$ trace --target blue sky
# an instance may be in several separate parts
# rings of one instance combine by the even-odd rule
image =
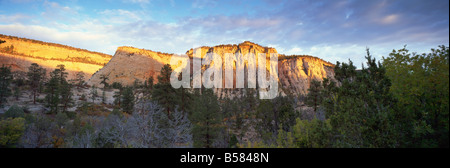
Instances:
[[[316,56],[334,63],[338,61],[345,62],[350,58],[359,68],[364,61],[365,48],[369,47],[373,55],[378,59],[389,54],[394,49],[400,49],[406,44],[411,51],[424,52],[443,44],[449,46],[449,0],[331,0],[327,1],[307,0],[202,0],[183,1],[169,0],[68,0],[61,1],[45,0],[0,0],[0,34],[11,35],[68,45],[109,54],[113,54],[118,46],[131,46],[169,53],[185,53],[188,49],[201,46],[212,46],[222,44],[237,44],[247,40],[266,46],[274,47],[282,54],[306,54]]]

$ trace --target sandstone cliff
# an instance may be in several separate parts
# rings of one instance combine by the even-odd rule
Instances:
[[[156,52],[149,50],[133,48],[134,47],[119,47],[115,54],[108,64],[92,76],[88,84],[100,85],[100,76],[105,75],[109,76],[109,83],[118,82],[128,85],[132,84],[136,80],[143,81],[152,76],[157,82],[156,78],[159,74],[162,66],[170,63],[171,54]],[[278,61],[279,95],[294,94],[306,94],[309,87],[309,83],[313,79],[321,80],[326,77],[330,78],[334,77],[333,69],[334,65],[319,58],[308,56],[290,56],[280,55]],[[200,55],[203,59],[207,53],[215,53],[224,60],[225,53],[239,53],[243,55],[250,53],[257,55],[260,53],[265,53],[267,57],[272,53],[277,53],[276,48],[264,47],[251,42],[246,41],[237,45],[222,45],[211,47],[204,46],[199,48],[202,50]],[[214,89],[219,97],[230,97],[242,95],[243,89]],[[192,66],[192,59],[194,56],[194,49],[190,49],[185,53],[190,57]],[[269,73],[269,60],[266,63],[266,69]],[[202,72],[208,67],[202,67]],[[234,79],[234,87],[236,75],[233,75]],[[233,65],[234,71],[236,71],[236,66]],[[246,78],[245,83],[248,83]]]
[[[7,42],[0,44],[0,65],[4,64],[8,66],[11,66],[13,71],[27,71],[29,66],[34,62],[47,69],[47,72],[53,71],[58,64],[64,64],[69,73],[69,79],[77,72],[82,71],[86,74],[86,79],[89,79],[91,75],[100,69],[110,60],[112,56],[105,54],[72,47],[53,43],[49,43],[40,41],[4,35],[0,34],[0,39]],[[9,49],[12,45],[14,49]]]

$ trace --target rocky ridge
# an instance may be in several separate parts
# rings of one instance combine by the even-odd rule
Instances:
[[[119,47],[113,57],[103,68],[93,75],[88,84],[100,85],[100,76],[105,75],[109,77],[109,83],[118,82],[128,85],[132,85],[136,79],[142,82],[152,76],[157,83],[156,78],[164,64],[170,64],[170,59],[172,54],[157,52],[149,50],[130,47]],[[321,80],[326,77],[330,78],[334,78],[334,74],[333,69],[334,65],[317,57],[297,55],[287,56],[280,54],[278,61],[278,86],[280,95],[293,94],[302,95],[306,94],[310,83],[314,79]],[[220,45],[212,47],[204,46],[200,48],[201,53],[200,55],[203,59],[207,53],[215,53],[224,60],[225,53],[238,53],[244,55],[251,53],[257,55],[263,52],[267,57],[272,53],[278,53],[275,48],[261,46],[255,43],[246,41],[239,44]],[[219,97],[231,97],[241,95],[245,89],[214,89]],[[192,59],[194,56],[194,49],[190,49],[185,53],[190,57],[192,66]],[[269,61],[267,60],[266,69],[269,73]],[[203,66],[202,71],[208,68],[208,66]],[[233,65],[234,72],[237,66]],[[234,75],[234,85],[236,76]],[[247,83],[247,77],[244,82]],[[192,70],[191,75],[192,78]]]

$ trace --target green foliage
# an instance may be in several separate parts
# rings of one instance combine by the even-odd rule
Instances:
[[[0,107],[3,107],[4,103],[6,103],[6,98],[12,94],[10,89],[9,86],[12,79],[11,67],[8,67],[4,65],[2,65],[2,67],[0,69]]]
[[[332,132],[332,128],[329,120],[322,121],[317,119],[316,118],[310,121],[306,120],[301,120],[297,117],[296,122],[296,123],[293,127],[293,136],[295,137],[296,147],[303,148],[322,148],[331,147]]]
[[[292,136],[292,132],[288,132],[280,128],[278,131],[276,142],[278,148],[292,148],[296,147],[295,144],[295,139],[293,135]]]
[[[172,72],[172,70],[169,64],[167,64],[162,67],[160,75],[158,75],[158,83],[154,85],[154,87],[152,93],[152,99],[154,100],[164,108],[164,110],[170,118],[170,113],[174,111],[175,109],[176,104],[178,104],[179,99],[177,99],[177,91],[171,86],[170,81],[170,76]]]
[[[125,87],[122,96],[122,100],[121,107],[124,112],[131,114],[133,112],[134,106],[134,96],[133,89],[130,87]]]
[[[69,118],[66,113],[62,112],[60,112],[56,114],[55,118],[56,124],[60,127],[65,125],[67,121],[68,123],[69,119]]]
[[[109,80],[109,76],[107,75],[101,74],[103,75],[100,75],[101,82],[100,83],[101,85],[102,83],[104,87],[103,88],[103,89],[109,87],[109,83],[106,81]]]
[[[386,74],[392,82],[391,92],[398,101],[395,107],[399,109],[395,114],[397,117],[397,126],[399,130],[400,144],[403,147],[449,147],[449,79],[449,47],[441,45],[436,49],[431,49],[431,52],[422,54],[410,53],[408,49],[393,50],[387,58],[383,58],[383,64],[386,68]]]
[[[85,75],[83,71],[80,71],[76,73],[76,75],[75,79],[71,80],[73,81],[75,86],[77,86],[77,89],[80,89],[85,83]]]
[[[46,97],[47,103],[46,102],[47,107],[50,107],[50,113],[56,113],[61,110],[64,112],[70,107],[73,105],[71,86],[67,81],[66,79],[68,74],[65,69],[65,65],[58,65],[56,69],[50,73],[50,79],[46,86],[46,88],[45,92],[47,93]],[[62,105],[62,109],[58,107],[61,103]]]
[[[263,140],[267,140],[271,139],[273,134],[275,133],[278,128],[273,121],[274,121],[275,117],[274,109],[273,104],[271,100],[267,100],[263,99],[265,100],[261,100],[257,108],[257,111],[256,116],[261,121],[257,123],[257,127],[260,133],[260,135]],[[268,143],[270,142],[265,142]]]
[[[25,116],[25,114],[23,108],[19,107],[19,106],[15,104],[12,106],[5,112],[4,117],[5,118],[20,118],[18,117],[24,118]]]
[[[58,108],[59,100],[60,100],[58,96],[59,96],[59,81],[58,77],[59,71],[60,70],[56,69],[50,73],[50,79],[47,84],[45,92],[47,93],[46,98],[47,102],[46,103],[47,107],[50,107],[50,112],[55,114]]]
[[[330,120],[333,130],[333,136],[337,137],[334,141],[334,147],[395,147],[397,143],[394,127],[393,105],[395,101],[389,92],[390,85],[390,81],[385,75],[385,70],[383,66],[375,61],[371,56],[367,48],[367,56],[366,56],[368,68],[363,67],[362,71],[356,71],[356,67],[351,62],[340,64],[339,61],[335,67],[335,77],[341,85],[337,88],[332,88],[333,86],[329,81],[325,81],[325,93],[329,93],[325,97],[324,105],[327,113],[326,115]]]
[[[305,104],[306,104],[310,107],[313,107],[315,113],[316,111],[317,113],[317,109],[320,104],[321,104],[322,100],[322,94],[321,96],[322,87],[321,82],[315,79],[314,78],[311,82],[310,86],[308,89],[308,95],[307,93]]]
[[[38,94],[39,89],[40,87],[44,82],[46,74],[46,70],[35,63],[32,63],[30,67],[28,68],[27,77],[27,82],[29,85],[33,93],[33,104],[36,104],[36,97]]]
[[[190,120],[191,120],[194,126],[192,131],[194,143],[194,147],[201,148],[209,148],[213,147],[213,143],[215,142],[219,135],[218,134],[223,127],[221,123],[222,119],[220,107],[218,102],[217,97],[211,89],[205,89],[201,95],[197,96],[194,101],[194,105],[192,108],[193,114]]]
[[[23,134],[25,129],[25,119],[20,117],[18,118],[9,118],[0,121],[0,146],[8,146],[16,144],[20,141],[19,140]]]
[[[95,103],[95,99],[98,97],[98,93],[97,89],[95,85],[94,84],[91,88],[90,92],[90,96],[92,100],[93,103]]]
[[[115,115],[119,117],[120,118],[122,118],[124,116],[123,113],[119,110],[120,109],[114,108],[110,115]]]

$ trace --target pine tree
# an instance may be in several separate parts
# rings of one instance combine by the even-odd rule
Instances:
[[[311,82],[310,86],[308,89],[308,93],[307,95],[305,105],[306,103],[309,107],[313,107],[315,114],[317,111],[317,109],[320,104],[321,104],[322,100],[322,94],[321,96],[322,87],[321,82],[315,79],[314,78]]]
[[[38,65],[37,63],[33,63],[28,69],[27,76],[28,83],[29,85],[32,90],[33,96],[33,104],[36,104],[36,97],[38,94],[39,89],[42,84],[43,83],[45,78],[44,77],[46,74],[46,70]]]
[[[393,130],[393,108],[392,106],[395,101],[389,93],[390,83],[389,79],[385,75],[385,68],[374,60],[367,49],[367,68],[363,67],[359,72],[350,60],[349,64],[343,63],[342,65],[338,62],[335,67],[336,77],[340,84],[340,87],[333,89],[326,88],[328,93],[330,89],[333,93],[325,96],[327,100],[332,102],[333,106],[324,106],[331,109],[326,109],[327,115],[330,119],[330,123],[333,129],[333,133],[336,138],[334,144],[335,147],[393,147],[397,144],[395,134],[395,130]]]
[[[172,70],[169,64],[167,64],[162,67],[160,75],[158,75],[158,83],[154,85],[154,88],[152,92],[152,96],[153,100],[154,100],[163,107],[169,118],[170,118],[170,113],[174,111],[175,109],[175,105],[178,104],[177,101],[177,93],[175,89],[171,86],[170,81],[170,76],[172,72]]]
[[[109,80],[109,79],[108,75],[105,75],[104,74],[100,75],[101,82],[99,83],[102,84],[103,84],[103,88],[109,87],[109,83],[108,85],[107,80]]]
[[[99,96],[98,95],[97,89],[95,85],[94,84],[91,88],[90,92],[91,98],[93,102],[94,103],[95,103],[95,99]]]
[[[114,104],[118,106],[119,107],[121,107],[121,103],[123,88],[121,84],[119,83],[115,83],[117,82],[113,83],[113,88],[117,89],[119,90],[115,92],[113,96],[114,98]]]
[[[46,97],[46,106],[49,107],[50,107],[50,113],[57,113],[58,109],[58,106],[60,102],[60,97],[59,99],[60,91],[59,87],[60,85],[60,81],[59,77],[60,74],[59,69],[56,69],[50,73],[50,79],[46,86],[45,93],[47,94]]]
[[[125,87],[122,96],[122,102],[121,106],[123,111],[130,114],[133,112],[134,104],[134,95],[133,91],[131,87]]]
[[[62,110],[64,112],[66,112],[67,108],[71,107],[73,104],[72,96],[73,96],[72,92],[71,91],[72,87],[70,83],[67,80],[68,72],[66,72],[65,66],[62,64],[58,65],[57,65],[59,76],[59,85],[58,85],[60,100],[59,100],[62,105],[63,105]]]
[[[209,148],[213,146],[214,141],[218,138],[218,134],[222,128],[221,122],[222,120],[220,107],[218,102],[217,97],[211,89],[207,89],[203,91],[201,96],[195,98],[193,109],[193,115],[192,117],[194,126],[192,132],[193,132],[194,146],[199,148],[202,147]]]
[[[74,82],[75,80],[75,84],[77,87],[77,89],[81,89],[79,88],[82,87],[84,85],[85,81],[85,75],[83,71],[80,71],[76,73],[76,76]]]
[[[12,79],[12,77],[11,68],[3,65],[2,66],[0,69],[0,107],[2,107],[5,102],[6,104],[6,98],[11,95],[11,91],[9,87],[10,83]]]

